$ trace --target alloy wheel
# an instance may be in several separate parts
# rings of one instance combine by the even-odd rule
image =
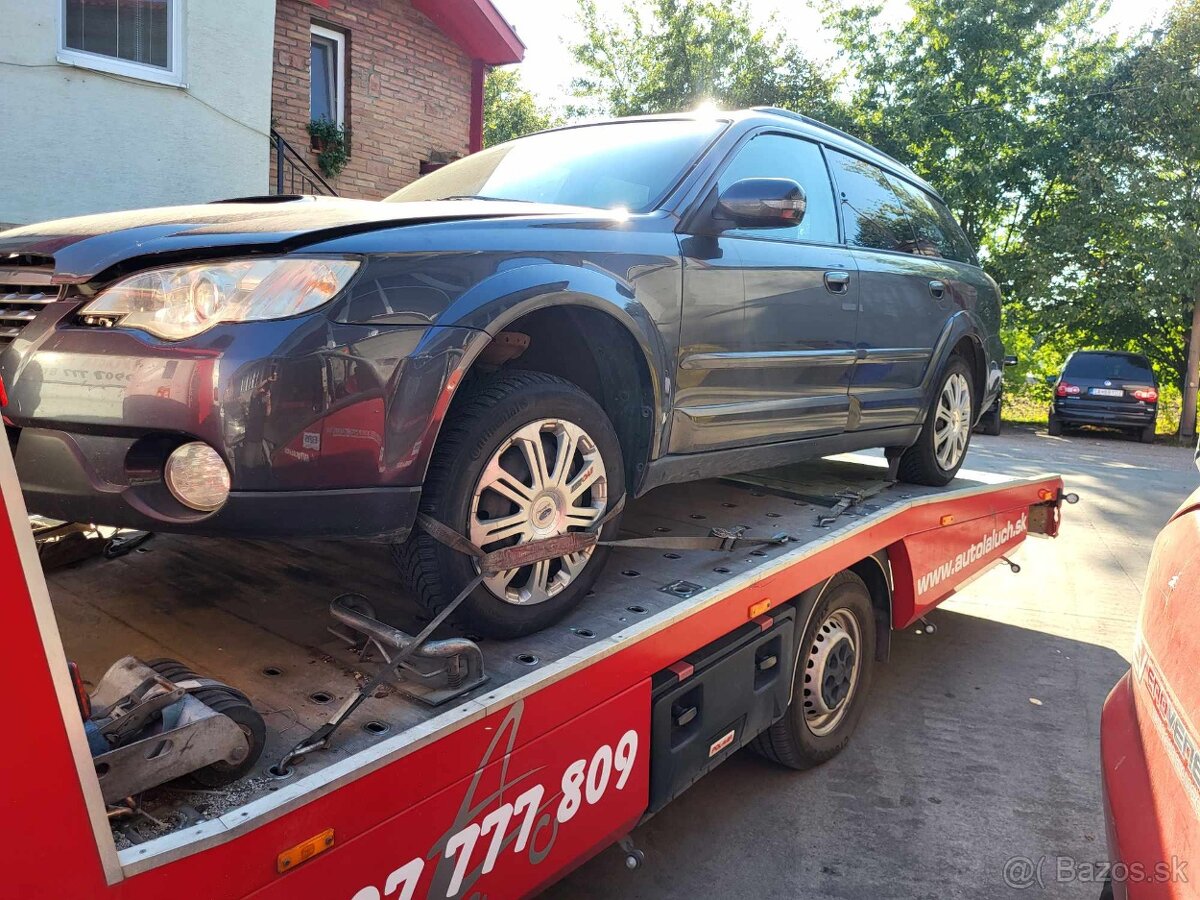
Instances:
[[[948,471],[954,468],[960,461],[965,452],[969,440],[971,427],[971,402],[970,389],[966,376],[959,372],[954,372],[945,382],[936,408],[933,438],[935,458],[942,469]]]
[[[507,438],[490,457],[475,487],[470,508],[468,534],[470,540],[486,552],[589,527],[603,515],[608,502],[608,478],[603,460],[594,440],[580,426],[562,419],[541,419],[524,426]],[[595,548],[579,552],[485,577],[483,584],[499,599],[519,605],[542,603],[568,587],[586,566]]]

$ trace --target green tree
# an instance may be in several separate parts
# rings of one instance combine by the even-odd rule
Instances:
[[[745,0],[654,0],[650,3],[627,3],[619,22],[603,18],[593,0],[577,0],[584,39],[571,50],[584,71],[572,84],[576,93],[598,105],[598,111],[617,116],[687,110],[707,101],[728,109],[764,105],[780,106],[830,120],[841,120],[841,111],[834,99],[834,82],[809,62],[798,48],[786,39],[773,21],[755,23]]]
[[[1018,260],[1026,283],[1044,288],[1023,297],[1030,322],[1055,339],[1132,350],[1148,355],[1164,377],[1179,385],[1184,399],[1179,430],[1188,435],[1195,434],[1197,368],[1200,346],[1200,138],[1200,0],[1182,0],[1171,10],[1162,26],[1131,47],[1113,68],[1105,83],[1089,95],[1091,128],[1075,137],[1071,155],[1075,165],[1064,174],[1044,214],[1029,224]]]
[[[851,106],[855,132],[910,165],[943,192],[973,243],[994,254],[1012,248],[1029,222],[1037,218],[1075,161],[1073,147],[1092,122],[1085,98],[1103,82],[1121,52],[1114,38],[1095,35],[1095,25],[1100,9],[1096,0],[912,0],[912,17],[896,28],[884,25],[880,5],[847,7],[829,2],[825,8],[826,24],[831,27],[856,85]]]
[[[532,93],[523,86],[518,72],[514,69],[497,68],[488,73],[484,87],[484,146],[491,146],[559,124],[558,119],[552,111],[539,105]]]

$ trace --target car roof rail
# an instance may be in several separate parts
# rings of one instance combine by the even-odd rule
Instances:
[[[796,120],[831,133],[869,151],[873,154],[887,160],[914,178],[919,178],[911,168],[893,157],[883,152],[866,141],[841,129],[801,113],[779,107],[769,106],[755,106],[752,111],[777,115]]]

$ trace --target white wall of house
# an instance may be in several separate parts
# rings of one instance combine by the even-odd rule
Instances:
[[[92,69],[66,62],[60,44],[65,0],[0,0],[0,206],[0,223],[19,224],[102,211],[209,201],[218,198],[266,193],[268,183],[270,116],[275,0],[168,0],[181,12],[176,56],[181,60],[176,86]]]

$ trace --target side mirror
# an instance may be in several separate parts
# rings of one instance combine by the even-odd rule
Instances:
[[[1015,355],[1006,355],[1004,358],[1003,363],[1005,367],[1010,367],[1018,365],[1018,357]]]
[[[790,227],[801,223],[806,210],[807,199],[803,188],[794,180],[779,178],[749,178],[735,182],[722,193],[717,204],[717,213],[721,218],[731,221],[734,227],[759,228]]]
[[[1054,385],[1057,380],[1057,375],[1045,375],[1045,383],[1049,385]]]

